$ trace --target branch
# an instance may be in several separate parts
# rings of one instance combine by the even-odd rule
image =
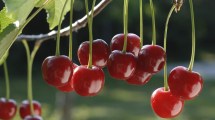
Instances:
[[[24,39],[28,41],[36,41],[40,40],[45,41],[45,40],[54,39],[56,37],[57,33],[57,31],[55,30],[52,31],[46,34],[32,35],[20,35],[16,40],[16,41],[20,41]],[[73,31],[77,31],[82,28],[86,26],[87,22],[87,15],[84,16],[84,17],[78,20],[72,24],[72,27]],[[94,8],[94,13],[93,15],[94,17],[100,13],[112,0],[102,0],[101,2],[97,4]],[[60,31],[61,36],[69,36],[70,32],[70,28],[69,26],[64,28]],[[91,11],[88,13],[91,14]]]

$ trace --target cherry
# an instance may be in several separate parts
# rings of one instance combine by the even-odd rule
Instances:
[[[31,115],[30,105],[28,100],[24,100],[21,105],[20,107],[19,114],[20,112],[20,117],[23,119],[27,116]],[[41,115],[42,111],[40,103],[37,101],[33,101],[34,115],[42,116]]]
[[[57,89],[63,92],[72,92],[74,90],[73,87],[71,80],[72,82],[72,78],[71,78],[66,85],[60,87],[56,87]],[[78,68],[78,65],[74,63],[73,64],[73,71],[77,66]]]
[[[96,39],[98,40],[94,40],[92,46],[93,54],[92,54],[93,56],[92,61],[93,65],[101,68],[105,67],[107,64],[107,60],[109,56],[110,52],[108,45],[105,41],[101,39]],[[77,55],[78,53],[78,58],[80,62],[80,64],[84,65],[88,65],[89,57],[89,41],[86,41],[82,43],[79,47],[78,51]]]
[[[153,93],[151,97],[151,105],[154,111],[159,117],[164,118],[171,118],[175,117],[180,114],[183,108],[184,104],[184,100],[183,100],[180,98],[173,95],[172,94],[170,90],[166,91],[164,91],[164,88],[160,88],[156,89]]]
[[[32,116],[33,115],[29,115],[25,117],[24,120],[43,120],[42,117],[36,115]]]
[[[103,70],[98,67],[94,66],[91,67],[93,68],[89,68],[85,65],[82,65],[78,67],[74,70],[73,79],[72,77],[72,82],[74,89],[79,95],[84,96],[94,96],[98,94],[102,89],[104,85],[105,79],[104,73]]]
[[[62,55],[60,56],[50,56],[45,59],[42,64],[42,72],[44,80],[50,85],[57,87],[63,86],[67,84],[71,77],[73,72],[73,64],[67,56]]]
[[[144,85],[145,84],[151,79],[152,75],[151,73],[146,72],[142,70],[140,66],[138,66],[138,63],[136,69],[134,73],[131,77],[126,80],[126,81],[128,84],[139,85]]]
[[[131,76],[132,76],[135,70],[136,66],[136,60],[135,56],[131,53],[128,52],[124,53],[123,52],[118,50],[114,50],[110,55],[108,61],[108,66],[107,64],[108,71],[113,78],[121,80],[125,80],[129,78]]]
[[[198,95],[201,91],[203,87],[203,79],[199,73],[192,71],[190,71],[186,68],[182,66],[177,66],[179,67],[175,67],[170,73],[169,78],[168,76],[168,81],[169,87],[173,95],[175,95],[179,97],[181,97],[186,100],[188,100],[192,99]]]
[[[17,107],[16,102],[14,100],[10,99],[8,100],[4,98],[1,98],[0,101],[0,119],[6,120],[11,119],[16,115]]]
[[[164,66],[166,58],[166,53],[162,47],[157,45],[144,45],[141,49],[138,55],[138,61],[143,61],[139,64],[141,68],[141,69],[145,71],[145,72],[152,73],[156,73],[160,71]]]
[[[129,52],[133,53],[136,56],[138,56],[138,54],[140,50],[140,37],[135,34],[131,33],[128,33],[127,40],[127,47],[126,51]],[[118,34],[114,36],[111,41],[110,46],[111,51],[117,50],[121,50],[123,49],[124,41],[124,34]]]

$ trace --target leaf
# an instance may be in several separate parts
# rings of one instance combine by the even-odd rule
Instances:
[[[6,8],[3,8],[0,12],[0,31],[1,33],[3,29],[4,31],[4,27],[5,28],[10,24],[14,22],[15,20],[12,19],[8,17],[6,12]]]
[[[19,21],[21,25],[24,21],[25,21],[28,16],[33,9],[36,3],[35,0],[3,0],[5,4],[6,9],[9,16],[14,19]]]
[[[49,4],[45,6],[45,7],[47,14],[47,21],[49,24],[49,26],[50,30],[55,28],[58,25],[60,18],[61,13],[65,2],[67,1],[65,0],[51,0]],[[65,16],[68,12],[70,9],[70,3],[71,1],[69,0],[66,6],[65,10],[63,14]],[[45,0],[41,0],[37,3],[36,7],[40,7]]]
[[[0,53],[0,58],[2,58],[9,49],[15,40],[20,31],[19,30],[16,26],[15,24],[11,24],[5,28],[3,32],[0,33],[0,50],[1,48]]]
[[[5,62],[9,54],[8,50],[6,53],[5,51],[5,53],[0,60],[0,66]]]

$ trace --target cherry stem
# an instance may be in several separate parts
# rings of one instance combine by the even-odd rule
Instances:
[[[93,0],[92,9],[91,14],[89,15],[88,0],[85,0],[85,5],[87,17],[88,22],[89,36],[89,44],[90,42],[89,51],[89,57],[88,64],[88,68],[92,68],[92,53],[93,55],[92,50],[93,36],[93,29],[92,31],[93,19],[94,8],[96,1],[97,0]]]
[[[6,87],[6,99],[9,100],[10,98],[10,84],[8,71],[7,64],[6,60],[3,64],[5,77]]]
[[[189,0],[190,8],[191,17],[192,29],[192,52],[191,57],[190,64],[188,68],[189,71],[192,71],[194,65],[195,57],[195,46],[196,42],[195,31],[195,19],[194,14],[193,1],[191,0]]]
[[[165,28],[164,37],[164,49],[166,53],[167,45],[167,36],[168,28],[169,20],[176,6],[174,5],[173,5],[169,12],[168,16],[166,20]],[[168,87],[167,72],[167,59],[166,59],[164,67],[164,90],[167,91],[168,91],[169,88]]]
[[[70,31],[69,44],[69,57],[72,61],[72,56],[73,52],[72,54],[73,39],[73,28],[72,30],[73,26],[72,28],[73,18],[73,12],[74,0],[71,0],[70,13],[70,29],[71,27]]]
[[[124,0],[124,12],[123,16],[124,26],[124,43],[122,52],[125,53],[127,48],[127,43],[128,29],[128,0]]]
[[[150,0],[150,4],[152,19],[152,28],[153,26],[152,31],[152,45],[156,45],[156,30],[155,17],[154,7],[153,2],[154,1]]]
[[[32,69],[34,58],[40,46],[40,44],[35,43],[34,49],[33,50],[31,54],[30,51],[29,46],[26,40],[23,40],[22,42],[26,50],[27,60],[27,81],[28,79],[27,87],[28,95],[28,99],[30,106],[31,115],[34,115],[33,98],[32,81]]]
[[[143,45],[143,5],[142,0],[140,0],[140,41],[141,45],[140,43],[140,49]]]
[[[60,33],[62,21],[64,12],[67,4],[69,0],[66,0],[63,6],[63,8],[61,12],[60,19],[58,25],[57,37],[56,46],[56,56],[59,56],[60,54]]]

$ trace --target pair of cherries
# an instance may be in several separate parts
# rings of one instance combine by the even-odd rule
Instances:
[[[167,91],[164,90],[164,88],[159,88],[154,91],[151,97],[151,104],[154,111],[157,115],[163,118],[171,118],[175,117],[180,114],[184,106],[184,101],[194,99],[201,91],[203,87],[203,79],[199,73],[192,71],[191,71],[184,67],[180,66],[176,67],[170,72],[168,79],[169,90]]]
[[[157,45],[144,45],[141,49],[140,46],[140,37],[130,32],[127,36],[127,48],[125,53],[124,54],[121,50],[123,49],[124,41],[124,34],[118,34],[113,37],[111,41],[110,47],[112,52],[108,60],[108,70],[111,76],[114,78],[121,80],[126,80],[127,83],[135,85],[143,85],[145,84],[151,79],[152,75],[160,71],[164,66],[166,55],[166,54],[163,48]]]
[[[19,111],[20,117],[24,120],[42,120],[41,115],[41,106],[39,102],[35,101],[33,101],[34,111],[34,115],[31,115],[30,106],[29,102],[26,100],[24,101],[23,101],[20,107]],[[16,101],[15,101],[12,99],[6,100],[8,99],[2,98],[0,100],[0,119],[4,120],[8,120],[14,118],[14,117],[16,114],[17,110],[17,106]]]
[[[42,72],[44,80],[50,85],[54,86],[61,91],[66,92],[70,92],[74,90],[77,93],[82,96],[94,96],[98,94],[102,89],[104,85],[105,79],[104,73],[102,69],[105,65],[106,67],[106,62],[103,58],[106,54],[110,54],[108,50],[104,51],[103,50],[107,45],[105,41],[101,40],[97,40],[93,41],[93,62],[92,60],[93,65],[94,66],[90,67],[87,66],[89,58],[89,42],[85,42],[80,45],[78,52],[79,60],[82,65],[79,66],[74,63],[72,63],[70,59],[66,56],[63,55],[59,56],[52,56],[48,57],[43,61],[42,68]]]

